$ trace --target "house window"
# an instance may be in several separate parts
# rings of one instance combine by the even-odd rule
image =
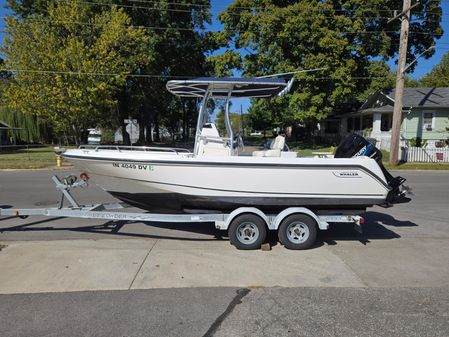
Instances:
[[[340,125],[339,126],[339,121],[335,120],[331,120],[333,121],[327,121],[326,130],[327,133],[339,133],[339,129]]]
[[[361,125],[359,124],[361,124],[360,121],[360,117],[356,117],[358,118],[354,118],[353,130],[357,131],[360,130]]]
[[[382,114],[381,117],[381,131],[390,131],[392,126],[392,115],[390,114]]]
[[[373,116],[371,115],[364,115],[362,121],[362,130],[371,129],[372,129],[373,125]]]
[[[348,118],[347,125],[347,130],[349,131],[353,131],[354,129],[354,118]]]
[[[423,130],[431,131],[434,129],[435,125],[434,126],[435,120],[435,113],[433,112],[423,112]]]

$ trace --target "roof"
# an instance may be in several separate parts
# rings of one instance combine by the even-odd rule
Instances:
[[[12,129],[12,127],[6,123],[4,121],[0,120],[0,129]]]
[[[417,88],[405,88],[403,98],[403,107],[449,107],[449,87],[431,88],[423,88],[419,87]],[[394,105],[395,93],[395,89],[384,91],[383,92],[384,95],[392,99],[392,105]]]
[[[385,112],[389,112],[393,111],[394,106],[392,105],[386,105],[382,106],[373,108],[361,109],[360,108],[359,112],[367,111],[374,112],[381,112],[379,113]]]
[[[169,80],[166,86],[168,91],[175,95],[185,97],[203,97],[208,89],[212,92],[212,96],[217,97],[227,97],[229,92],[232,91],[231,97],[271,97],[280,93],[287,85],[283,79],[255,78],[211,78],[206,77],[187,80]]]

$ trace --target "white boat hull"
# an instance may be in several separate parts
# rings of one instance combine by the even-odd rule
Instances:
[[[69,150],[64,154],[75,166],[88,174],[96,184],[112,195],[130,204],[147,210],[163,212],[182,212],[192,210],[228,211],[241,206],[254,206],[267,211],[277,211],[287,207],[300,206],[316,210],[327,209],[363,209],[372,205],[384,203],[390,189],[381,170],[375,161],[366,157],[334,159],[308,158],[272,158],[238,157],[196,158],[179,154],[144,153],[136,151],[125,151],[107,150],[99,151],[81,149]]]

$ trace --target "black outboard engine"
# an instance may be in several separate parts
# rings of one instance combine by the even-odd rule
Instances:
[[[406,196],[408,188],[401,185],[407,180],[402,177],[394,177],[387,171],[382,162],[382,152],[378,149],[370,142],[362,136],[353,133],[344,138],[336,150],[334,158],[348,158],[362,156],[366,156],[376,160],[384,175],[391,190],[388,194],[386,202],[387,202],[386,207],[391,206],[392,204],[409,202],[411,199]]]

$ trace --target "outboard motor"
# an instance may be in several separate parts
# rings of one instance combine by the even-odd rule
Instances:
[[[362,156],[366,156],[376,160],[384,175],[391,190],[388,194],[385,207],[387,207],[397,203],[406,203],[410,201],[410,198],[406,197],[406,193],[408,192],[408,187],[402,186],[406,179],[400,176],[394,177],[387,171],[382,162],[382,152],[373,144],[363,137],[357,134],[353,133],[344,138],[336,150],[334,158],[348,158]]]

